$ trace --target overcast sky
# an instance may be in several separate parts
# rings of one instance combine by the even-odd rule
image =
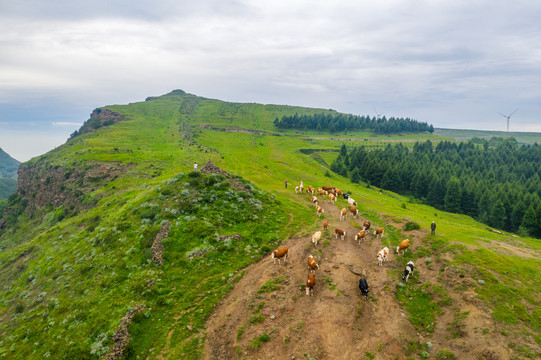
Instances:
[[[507,115],[518,109],[511,117],[510,131],[541,131],[541,1],[527,0],[429,0],[328,1],[182,0],[0,0],[0,147],[19,161],[26,161],[64,143],[71,133],[79,128],[94,108],[112,104],[126,104],[179,89],[201,96],[229,101],[295,105],[335,109],[341,112],[375,116],[377,112],[387,116],[410,117],[437,127],[475,129],[506,130],[506,119],[498,113]]]

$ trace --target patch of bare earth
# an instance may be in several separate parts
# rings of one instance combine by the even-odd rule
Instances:
[[[392,252],[383,267],[377,266],[376,253],[382,248],[381,241],[372,235],[359,246],[353,239],[359,229],[350,224],[351,216],[344,222],[339,221],[339,207],[322,200],[320,204],[325,210],[325,217],[331,225],[316,248],[311,242],[311,234],[294,236],[284,244],[289,247],[289,256],[285,265],[273,264],[270,256],[246,268],[246,273],[231,292],[213,312],[207,323],[205,345],[203,359],[365,359],[368,351],[375,355],[375,359],[396,359],[419,358],[420,350],[408,352],[408,343],[432,343],[431,358],[441,349],[452,351],[458,359],[476,359],[491,350],[495,360],[511,358],[510,350],[506,347],[509,339],[503,337],[490,315],[491,311],[476,296],[470,285],[476,280],[447,266],[447,260],[429,265],[419,260],[415,269],[421,283],[428,282],[446,287],[452,299],[451,305],[442,307],[444,312],[437,318],[434,333],[418,333],[395,298],[395,287],[399,280],[390,269],[402,270],[402,264]],[[315,255],[320,267],[316,272],[315,296],[306,296],[302,288],[308,276],[307,256],[311,254]],[[358,283],[361,274],[366,278],[370,287],[370,300],[365,300],[360,294]],[[258,293],[263,284],[278,278],[284,279],[274,291]],[[408,232],[412,239],[413,252],[427,234],[422,231]],[[451,327],[456,312],[469,311],[469,315],[456,328]],[[330,238],[336,226],[347,231],[346,240]],[[253,340],[268,333],[267,342]],[[464,283],[465,291],[454,291],[455,287]],[[258,306],[263,317],[257,320]],[[360,224],[365,220],[360,218],[355,221]],[[454,338],[451,331],[458,333]]]

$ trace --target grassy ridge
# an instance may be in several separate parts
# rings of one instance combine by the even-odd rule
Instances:
[[[541,250],[540,242],[495,233],[466,216],[445,213],[423,205],[410,203],[408,198],[362,185],[353,185],[346,179],[329,173],[322,160],[328,163],[337,155],[333,152],[301,153],[299,149],[339,149],[344,140],[312,139],[308,136],[337,137],[329,134],[300,134],[290,131],[274,137],[273,119],[284,114],[324,112],[328,110],[253,104],[235,104],[178,93],[173,93],[150,101],[106,107],[130,119],[72,139],[68,143],[33,161],[70,168],[81,167],[97,162],[126,164],[129,171],[87,196],[96,200],[98,206],[59,220],[54,208],[41,219],[30,219],[21,214],[18,228],[0,239],[0,246],[17,239],[16,244],[5,248],[0,254],[0,347],[0,358],[98,358],[110,347],[113,333],[128,309],[142,303],[145,309],[130,327],[133,338],[127,358],[156,358],[164,348],[168,358],[199,358],[202,347],[202,326],[210,311],[242,275],[242,267],[266,254],[282,240],[300,231],[312,231],[317,225],[317,218],[293,190],[300,180],[315,186],[331,184],[352,192],[361,210],[376,225],[387,225],[394,219],[412,219],[426,229],[434,219],[438,225],[438,236],[427,240],[424,251],[403,258],[417,260],[432,252],[453,255],[452,266],[477,268],[478,278],[493,286],[475,288],[479,297],[492,309],[494,318],[504,324],[517,324],[528,329],[527,339],[539,333],[539,290],[541,286],[539,256],[529,259],[500,253],[487,245],[500,242],[511,243],[538,255]],[[193,161],[203,164],[209,159],[255,190],[250,194],[236,191],[220,176],[190,174]],[[172,225],[164,242],[164,266],[153,265],[151,246],[162,225],[168,222]],[[419,311],[424,322],[437,321],[438,312],[433,299],[427,298]],[[405,290],[408,296],[426,296],[422,289],[434,287],[412,281]],[[200,126],[264,131],[264,135],[209,130]],[[394,245],[403,235],[400,229],[391,229],[386,245]],[[239,233],[243,241],[225,236]],[[284,179],[289,179],[289,189],[284,188]],[[368,134],[347,134],[355,138]]]

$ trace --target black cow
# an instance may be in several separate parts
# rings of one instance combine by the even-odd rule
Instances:
[[[413,261],[409,261],[406,266],[402,278],[403,281],[407,282],[408,279],[410,274],[412,273],[414,268],[414,264]]]
[[[350,193],[343,193],[343,195],[342,195],[345,200],[346,198],[346,200],[350,197]]]
[[[361,291],[362,295],[365,295],[363,296],[368,297],[368,286],[367,282],[365,278],[361,278],[359,281],[359,288]]]

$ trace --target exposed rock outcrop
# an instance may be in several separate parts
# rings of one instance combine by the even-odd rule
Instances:
[[[168,237],[169,230],[171,225],[169,222],[163,225],[162,225],[158,233],[155,238],[151,249],[153,256],[152,261],[155,265],[159,266],[163,265],[163,249],[162,240]]]
[[[142,305],[138,305],[133,308],[129,310],[122,320],[111,340],[115,343],[112,348],[107,354],[102,357],[102,360],[110,360],[121,359],[124,355],[126,349],[131,337],[128,330],[128,326],[132,323],[134,318],[137,314],[142,313],[146,308]]]
[[[201,168],[201,172],[209,174],[219,174],[225,177],[229,182],[232,188],[238,191],[243,191],[249,193],[251,192],[244,184],[230,174],[215,165],[209,160],[208,160],[206,164]]]

